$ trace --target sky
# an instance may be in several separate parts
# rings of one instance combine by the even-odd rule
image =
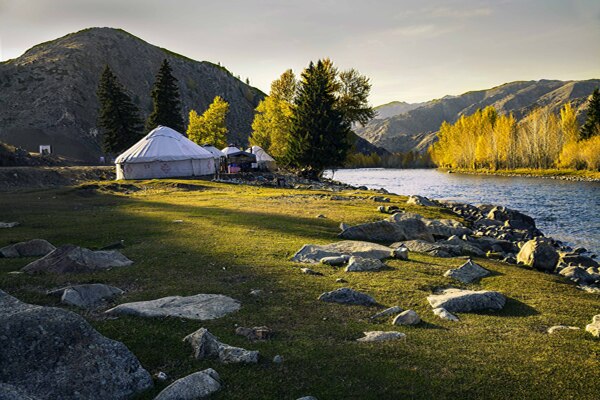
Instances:
[[[0,60],[15,58],[34,45],[88,27],[108,27],[121,28],[151,43],[195,59],[221,63],[234,74],[249,79],[251,84],[268,93],[271,82],[290,67],[298,74],[312,61],[329,56],[340,69],[354,68],[372,80],[371,103],[377,105],[393,101],[419,102],[491,87],[511,81],[549,79],[572,80],[600,78],[600,0],[409,0],[313,0],[291,1],[257,0],[0,0]]]

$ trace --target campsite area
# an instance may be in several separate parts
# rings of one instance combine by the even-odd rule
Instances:
[[[493,273],[486,279],[460,287],[501,291],[508,299],[502,311],[461,314],[458,322],[442,320],[433,314],[426,298],[437,288],[457,285],[442,274],[449,268],[456,268],[466,260],[459,258],[440,258],[410,252],[409,261],[387,260],[388,269],[375,272],[347,273],[343,269],[319,264],[309,266],[323,276],[302,274],[299,268],[307,266],[290,260],[294,253],[307,243],[323,244],[337,242],[340,222],[354,224],[382,219],[370,191],[337,192],[302,189],[280,189],[191,180],[156,180],[152,181],[103,182],[56,189],[17,191],[0,194],[0,206],[6,218],[21,222],[17,227],[0,230],[0,244],[42,237],[56,246],[70,244],[95,249],[123,239],[122,253],[134,262],[132,266],[94,273],[55,275],[10,274],[35,259],[0,258],[0,287],[24,302],[66,308],[45,292],[74,283],[106,283],[123,289],[126,293],[113,300],[116,304],[176,295],[184,296],[202,293],[224,294],[242,302],[240,310],[218,319],[200,322],[178,318],[146,318],[131,316],[107,316],[102,309],[94,311],[65,307],[83,315],[101,334],[125,344],[152,375],[164,371],[169,378],[138,398],[151,399],[174,380],[205,368],[215,368],[224,384],[213,399],[291,399],[311,395],[321,399],[379,399],[383,398],[440,399],[520,399],[596,399],[598,394],[597,372],[600,365],[600,342],[583,330],[597,306],[597,295],[582,292],[562,277],[478,257],[475,261]],[[221,364],[216,360],[195,360],[183,338],[203,326],[225,343],[261,352],[258,365]],[[373,296],[382,307],[351,306],[318,301],[319,294],[345,286]],[[371,316],[386,307],[396,306],[417,311],[423,322],[415,326],[392,326],[389,320],[370,320]],[[442,208],[406,205],[406,197],[389,195],[392,205],[433,218],[459,218]],[[407,334],[404,341],[356,343],[364,331],[397,331]],[[238,327],[268,326],[274,332],[271,340],[252,342],[234,333]],[[582,327],[549,335],[546,328],[560,324]],[[276,354],[284,358],[282,363],[272,362]]]

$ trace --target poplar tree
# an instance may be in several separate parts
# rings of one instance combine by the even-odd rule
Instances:
[[[326,62],[319,60],[316,65],[311,62],[308,68],[303,71],[296,98],[292,117],[286,157],[286,161],[291,167],[302,168],[303,175],[312,178],[317,178],[326,167],[335,167],[340,165],[345,161],[350,145],[350,126],[344,119],[342,112],[337,109],[336,102],[334,74],[332,74]]]
[[[600,134],[600,89],[595,89],[590,98],[587,109],[587,115],[586,120],[581,130],[581,138],[585,140],[590,138],[593,136]]]
[[[213,102],[202,115],[198,115],[195,110],[191,110],[189,114],[189,124],[186,132],[189,139],[200,145],[207,144],[211,144],[218,148],[223,148],[227,146],[227,136],[228,130],[226,124],[226,118],[229,108],[229,103],[224,100],[219,96],[216,96]]]
[[[184,128],[184,122],[182,116],[180,96],[176,78],[172,75],[172,69],[167,59],[164,59],[157,75],[151,94],[153,102],[153,110],[146,122],[146,131],[150,131],[160,125],[169,127],[179,132],[183,132]]]
[[[97,94],[100,105],[98,116],[98,124],[103,132],[103,148],[106,153],[113,154],[117,154],[125,150],[142,138],[143,134],[143,123],[138,109],[132,101],[125,88],[118,80],[108,65],[106,65],[102,73],[97,91]]]

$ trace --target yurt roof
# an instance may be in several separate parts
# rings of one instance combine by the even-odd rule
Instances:
[[[273,162],[275,161],[262,147],[254,145],[246,151],[256,155],[257,161],[262,162]]]
[[[123,153],[116,158],[115,163],[142,163],[160,161],[160,162],[186,160],[191,159],[202,159],[213,158],[212,153],[193,142],[183,135],[176,131],[166,126],[158,126],[139,141]]]
[[[209,151],[214,157],[218,157],[219,158],[223,156],[224,156],[223,152],[212,145],[207,144],[202,146],[205,150]]]
[[[221,150],[224,155],[228,155],[242,151],[240,149],[234,146],[228,146]]]

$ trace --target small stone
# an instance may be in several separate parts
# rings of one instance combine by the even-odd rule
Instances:
[[[337,278],[336,281],[336,283],[347,283],[347,281],[345,279],[341,278]]]
[[[402,246],[396,248],[392,250],[392,254],[393,258],[398,259],[405,261],[409,261],[409,251],[406,247],[402,245]]]
[[[420,318],[414,310],[406,310],[395,317],[392,323],[394,325],[415,325],[421,322]]]
[[[238,335],[246,337],[249,341],[262,341],[271,339],[273,335],[273,331],[269,328],[265,326],[260,326],[258,327],[247,328],[245,327],[240,327],[236,328],[235,333]]]
[[[176,219],[178,220],[174,220],[171,222],[176,223],[183,223],[184,221],[180,219]]]
[[[273,363],[278,364],[279,364],[283,363],[284,359],[283,358],[281,355],[275,355],[273,358]]]
[[[313,270],[309,268],[303,267],[305,268],[301,268],[301,272],[305,274],[310,275],[322,276],[323,274],[319,272]]]
[[[160,392],[154,400],[194,400],[206,397],[220,390],[221,389],[220,378],[217,372],[210,368],[205,370],[194,373],[177,380]]]
[[[253,296],[258,296],[262,295],[264,291],[260,289],[253,289],[248,293]]]
[[[547,329],[547,332],[548,334],[552,334],[558,331],[565,330],[580,330],[580,327],[561,325],[555,325],[557,326],[553,326]]]
[[[321,214],[320,214],[316,216],[316,218],[321,219],[325,219],[326,217],[325,215]]]
[[[21,224],[18,222],[0,222],[0,228],[12,228],[17,226]]]
[[[459,318],[454,315],[442,307],[438,307],[433,309],[433,313],[442,319],[444,319],[450,321],[459,321]]]
[[[393,306],[371,316],[370,319],[376,319],[384,317],[388,317],[388,316],[401,313],[403,310],[401,307],[397,306]]]
[[[406,338],[406,336],[404,333],[391,331],[368,331],[364,332],[364,336],[356,340],[358,342],[378,342],[396,340],[402,340]]]
[[[357,272],[374,271],[378,271],[385,267],[385,264],[381,260],[372,258],[365,258],[357,256],[351,256],[347,266],[345,270],[347,272]]]
[[[162,381],[166,381],[168,378],[167,374],[164,372],[160,371],[155,375],[157,379],[157,380]]]
[[[372,306],[378,304],[372,297],[360,292],[354,290],[349,288],[344,287],[328,292],[321,294],[318,299],[325,302],[332,302],[344,304],[353,305]]]
[[[327,265],[334,266],[341,266],[347,263],[350,257],[346,255],[342,255],[340,256],[325,257],[321,259],[320,258],[320,262]]]
[[[312,396],[303,396],[303,397],[296,399],[299,400],[319,400],[316,397]]]

